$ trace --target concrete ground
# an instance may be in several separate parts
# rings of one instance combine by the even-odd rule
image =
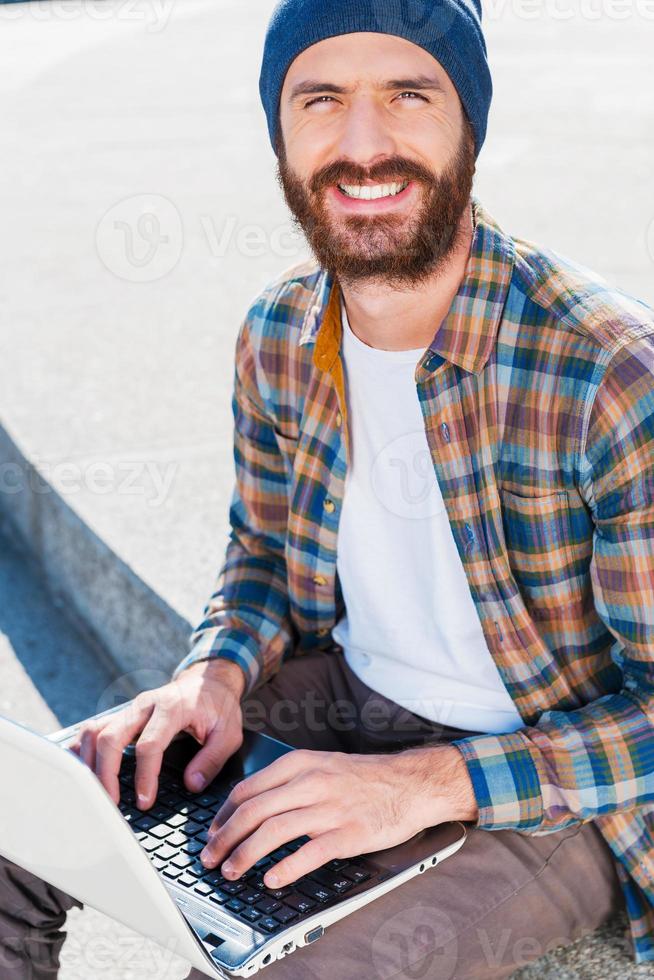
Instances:
[[[264,283],[307,254],[281,202],[256,87],[262,37],[273,0],[107,0],[102,4],[51,1],[0,6],[0,138],[2,149],[0,265],[0,503],[43,566],[49,588],[112,658],[110,692],[160,684],[185,653],[189,629],[200,617],[224,550],[232,475],[230,404],[234,339],[242,316]],[[654,61],[654,21],[645,0],[488,0],[483,10],[495,91],[487,141],[478,162],[475,191],[500,224],[514,235],[547,244],[654,305]],[[620,951],[619,931],[531,969],[528,977],[640,976]],[[46,672],[24,675],[24,658],[15,653],[1,697],[11,697],[12,683],[32,691],[29,709],[45,726],[49,704],[63,724],[81,708]],[[91,700],[104,690],[99,677],[89,689]]]
[[[53,732],[101,710],[115,687],[115,671],[99,657],[97,649],[72,626],[60,605],[49,594],[40,570],[11,538],[0,522],[0,675],[0,714],[42,734]],[[92,908],[70,910],[66,923],[67,936],[61,958],[60,980],[180,980],[188,974],[189,965],[156,944]]]

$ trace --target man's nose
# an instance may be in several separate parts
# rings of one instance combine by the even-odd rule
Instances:
[[[384,110],[371,99],[362,98],[353,101],[344,116],[342,128],[339,137],[337,151],[339,158],[347,159],[367,167],[378,158],[387,158],[394,155],[397,151],[396,143],[388,121],[384,116]]]

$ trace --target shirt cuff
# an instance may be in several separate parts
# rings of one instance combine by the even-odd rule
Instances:
[[[511,829],[527,833],[536,831],[541,827],[544,815],[541,787],[538,771],[529,747],[527,738],[517,731],[498,735],[486,734],[471,736],[451,742],[463,755],[471,781],[479,810],[476,826],[489,830]]]
[[[250,634],[233,629],[228,632],[219,629],[205,631],[194,644],[187,656],[177,665],[170,679],[175,680],[183,670],[195,663],[215,659],[224,659],[237,663],[245,673],[246,683],[241,699],[250,694],[256,684],[261,672],[257,646]]]

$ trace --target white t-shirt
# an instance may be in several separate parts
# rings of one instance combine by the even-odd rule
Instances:
[[[488,649],[455,542],[430,455],[413,373],[424,350],[386,351],[370,347],[353,334],[342,305],[343,352],[352,452],[347,474],[338,535],[337,568],[347,612],[332,630],[333,639],[342,646],[347,663],[365,684],[413,712],[432,721],[472,731],[500,733],[524,726]]]

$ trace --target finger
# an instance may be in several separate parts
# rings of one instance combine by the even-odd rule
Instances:
[[[145,700],[140,702],[137,698],[121,711],[113,715],[98,731],[95,741],[96,750],[94,764],[96,774],[115,803],[119,804],[120,796],[118,777],[121,767],[124,750],[143,728],[153,709],[152,703]]]
[[[237,750],[243,742],[243,732],[241,726],[230,726],[227,731],[217,723],[208,735],[204,744],[184,770],[184,781],[187,788],[194,792],[200,792],[211,782],[222,769],[225,763]]]
[[[289,841],[308,833],[320,833],[327,829],[329,813],[324,805],[316,805],[277,814],[264,821],[253,833],[246,837],[230,852],[220,868],[221,872],[230,879],[235,879],[245,873],[259,860]],[[269,872],[266,872],[265,883],[269,880]]]
[[[80,755],[83,762],[91,769],[95,770],[95,741],[97,733],[96,727],[92,725],[88,725],[81,731],[80,742]]]
[[[270,888],[281,888],[316,870],[335,858],[353,857],[361,852],[355,841],[350,841],[344,828],[333,828],[333,819],[328,829],[324,828],[324,832],[314,836],[305,844],[270,868],[264,876],[264,884]]]
[[[230,793],[216,814],[210,830],[216,829],[232,817],[237,808],[245,802],[270,790],[288,783],[291,779],[314,769],[327,753],[317,751],[300,749],[285,754],[267,766],[239,782]]]
[[[245,800],[222,826],[216,826],[214,821],[209,829],[209,840],[201,855],[201,860],[209,867],[213,867],[222,860],[247,836],[253,833],[265,822],[294,811],[299,807],[308,807],[320,801],[322,795],[316,782],[300,777],[281,787],[276,787],[255,797]],[[276,848],[269,846],[267,853]]]
[[[175,735],[180,731],[179,720],[175,712],[170,711],[160,705],[156,705],[135,746],[136,763],[135,786],[137,805],[141,808],[149,808],[155,801],[158,790],[158,781],[163,759],[163,754]]]

